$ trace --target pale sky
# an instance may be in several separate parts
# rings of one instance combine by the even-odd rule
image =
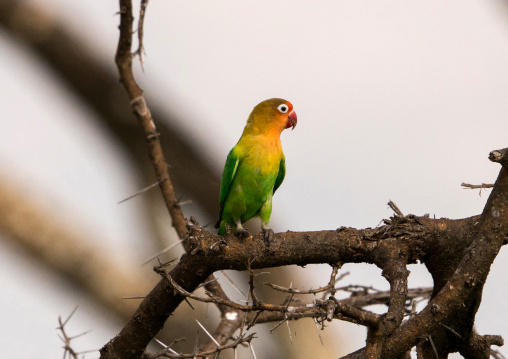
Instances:
[[[180,128],[202,145],[211,163],[220,171],[230,148],[237,142],[251,108],[266,98],[281,97],[291,101],[298,115],[298,127],[281,135],[287,164],[286,179],[274,198],[272,219],[275,231],[332,229],[342,226],[373,227],[392,214],[385,204],[391,199],[396,202],[404,213],[459,218],[480,214],[489,193],[461,189],[460,183],[493,183],[500,167],[487,161],[489,151],[508,146],[508,16],[503,1],[376,1],[166,1],[151,0],[148,7],[145,32],[145,72],[136,74],[147,94],[164,107],[181,115]],[[128,178],[129,164],[116,147],[88,119],[94,116],[56,80],[49,69],[0,31],[0,102],[4,120],[0,122],[0,167],[14,172],[21,183],[27,183],[35,196],[54,203],[71,217],[82,216],[100,236],[123,241],[100,244],[113,249],[126,242],[118,257],[149,253],[138,240],[145,229],[136,221],[135,205],[119,206],[115,203],[138,190],[135,183]],[[82,347],[99,347],[118,331],[119,324],[85,316],[89,304],[65,283],[22,257],[21,252],[0,242],[0,272],[9,273],[1,278],[0,313],[5,319],[0,342],[7,357],[54,357],[62,354],[55,331],[57,316],[68,314],[77,303],[85,313],[74,322],[78,332],[93,329]],[[117,1],[33,0],[40,5],[51,4],[55,14],[64,17],[92,51],[99,51],[112,67],[118,32]],[[504,278],[507,259],[503,249],[492,268],[476,323],[480,334],[501,334],[508,340],[507,316],[502,314],[508,292]],[[371,269],[351,267],[350,283],[373,282]],[[424,269],[412,267],[412,285],[431,285]],[[359,336],[351,344],[359,348],[365,339]],[[213,218],[201,218],[203,224]]]

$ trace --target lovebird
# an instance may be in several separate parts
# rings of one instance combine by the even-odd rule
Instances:
[[[290,128],[294,129],[297,123],[297,116],[290,102],[279,98],[272,98],[264,101],[255,106],[248,119],[242,135],[238,142],[228,154],[224,168],[220,188],[220,210],[219,219],[215,227],[220,235],[226,234],[226,224],[232,228],[237,236],[244,237],[250,236],[249,232],[241,225],[253,217],[260,217],[262,231],[267,242],[273,238],[273,232],[268,226],[272,210],[272,196],[284,180],[286,170],[285,163],[280,137],[283,130]]]

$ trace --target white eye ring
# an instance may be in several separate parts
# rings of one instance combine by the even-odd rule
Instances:
[[[289,110],[289,106],[285,104],[282,104],[278,106],[278,110],[282,113],[284,114],[288,112]]]

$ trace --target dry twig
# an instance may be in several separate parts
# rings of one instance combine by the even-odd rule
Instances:
[[[215,349],[206,351],[194,351],[193,353],[181,354],[178,353],[173,350],[169,350],[169,346],[167,346],[160,342],[158,342],[166,348],[162,351],[153,355],[148,355],[147,358],[152,359],[161,358],[159,357],[168,358],[178,359],[193,358],[204,358],[212,356],[216,356],[223,351],[230,349],[236,349],[240,345],[246,344],[250,346],[252,340],[256,338],[255,333],[241,336],[231,343],[226,345],[217,346]],[[203,329],[205,328],[201,326]]]
[[[461,186],[465,188],[463,189],[484,189],[493,188],[494,186],[494,184],[487,184],[483,183],[479,185],[475,185],[466,183],[461,183]]]
[[[78,352],[73,349],[71,345],[71,341],[86,334],[91,331],[87,331],[82,333],[71,337],[66,333],[65,327],[69,321],[75,313],[79,307],[75,307],[69,316],[63,322],[60,316],[58,318],[59,325],[56,329],[60,331],[59,339],[60,338],[64,344],[64,354],[63,358],[66,359],[67,357],[71,359],[78,359],[78,356],[87,353],[95,352],[98,350],[94,350],[84,351]]]
[[[288,288],[266,282],[264,284],[278,291],[294,294],[315,294],[324,292],[326,293],[328,292],[333,294],[335,291],[335,284],[349,274],[349,272],[344,273],[338,278],[336,278],[339,268],[338,266],[333,266],[331,277],[329,282],[326,286],[322,287],[316,289],[304,290],[295,289],[290,287]]]

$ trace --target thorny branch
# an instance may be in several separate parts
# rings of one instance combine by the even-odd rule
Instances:
[[[140,12],[139,16],[138,27],[137,33],[138,31],[138,48],[134,54],[139,56],[140,62],[140,64],[143,70],[144,64],[144,57],[145,51],[143,43],[144,39],[144,22],[146,13],[146,9],[148,5],[148,0],[141,0]]]
[[[494,184],[487,184],[483,183],[480,185],[476,185],[465,183],[461,183],[461,186],[465,188],[463,189],[480,189],[479,194],[480,197],[483,189],[487,189],[495,187],[494,186]]]
[[[177,200],[159,139],[159,135],[143,95],[143,91],[139,86],[135,80],[132,68],[132,61],[133,55],[131,51],[132,43],[132,34],[133,30],[132,26],[133,18],[131,0],[120,0],[120,37],[115,60],[120,75],[120,79],[129,97],[132,110],[136,117],[144,133],[147,142],[149,154],[154,168],[161,191],[172,220],[173,226],[181,239],[185,238],[187,231],[183,214]],[[142,7],[143,15],[147,8]],[[142,39],[139,45],[142,46]]]
[[[156,267],[155,270],[170,283],[173,288],[181,295],[203,303],[214,303],[218,305],[222,305],[245,312],[256,312],[256,319],[258,323],[279,320],[281,316],[275,315],[267,315],[264,317],[260,316],[266,312],[276,312],[284,315],[284,320],[299,318],[314,318],[325,319],[329,321],[335,318],[359,324],[370,326],[376,326],[380,324],[381,316],[358,308],[375,304],[388,304],[389,292],[381,292],[370,295],[366,294],[358,297],[362,299],[357,301],[351,298],[339,300],[332,296],[325,300],[321,300],[317,299],[311,302],[305,303],[299,305],[291,306],[292,297],[283,304],[278,305],[261,303],[256,297],[254,290],[253,275],[250,276],[250,296],[252,300],[252,304],[241,304],[215,296],[209,292],[205,292],[209,297],[201,297],[187,291],[177,284],[164,268]],[[406,299],[424,298],[430,296],[431,289],[424,290],[420,289],[415,289]],[[293,295],[296,293],[315,294],[295,289]],[[331,288],[330,292],[334,293],[336,291]]]
[[[172,350],[166,345],[165,349],[155,354],[146,356],[148,359],[165,358],[173,358],[177,359],[190,358],[205,358],[211,356],[217,357],[221,352],[229,349],[233,349],[236,351],[237,347],[245,345],[245,344],[250,345],[253,339],[256,339],[255,334],[251,334],[249,335],[242,335],[236,339],[231,343],[226,345],[222,345],[215,347],[215,349],[204,351],[196,351],[192,353],[184,354],[179,354],[173,350]]]
[[[487,184],[483,183],[479,185],[475,185],[466,183],[463,183],[460,185],[466,189],[482,189],[493,188],[494,186],[494,184]]]
[[[69,321],[75,313],[77,309],[77,306],[64,321],[60,316],[58,319],[59,325],[56,329],[60,331],[61,335],[58,335],[64,344],[64,354],[63,358],[66,359],[66,358],[73,359],[78,359],[79,355],[91,352],[95,352],[97,350],[82,351],[78,352],[73,349],[71,345],[71,341],[88,333],[86,332],[70,337],[67,333],[65,328]]]
[[[508,182],[506,149],[491,152],[490,158],[503,166],[482,215],[461,220],[437,219],[403,215],[400,210],[380,228],[360,230],[342,227],[335,231],[327,231],[277,234],[268,248],[260,235],[242,240],[230,236],[222,237],[207,232],[195,222],[186,224],[176,198],[162,153],[156,129],[139,87],[134,79],[131,66],[132,12],[130,0],[121,0],[121,34],[116,58],[122,81],[131,100],[132,108],[146,136],[150,154],[165,201],[177,232],[184,243],[187,252],[170,272],[158,270],[164,277],[140,305],[134,316],[118,335],[101,350],[101,358],[141,358],[147,345],[182,301],[188,298],[215,303],[222,309],[227,307],[254,315],[252,322],[258,321],[264,312],[283,313],[285,322],[294,313],[324,317],[328,320],[338,317],[360,323],[369,328],[366,347],[347,357],[366,356],[370,358],[403,358],[413,346],[422,345],[423,358],[427,358],[428,347],[423,343],[432,337],[432,355],[479,347],[478,352],[489,350],[491,344],[501,344],[502,340],[490,340],[485,336],[476,337],[472,333],[472,324],[481,299],[482,289],[491,264],[506,239],[508,231]],[[375,314],[338,300],[332,294],[326,301],[316,301],[310,306],[290,306],[294,292],[286,305],[262,304],[255,295],[253,269],[294,264],[303,265],[314,263],[356,263],[360,262],[372,263],[381,268],[390,285],[388,311],[384,314]],[[191,293],[213,272],[227,269],[251,271],[249,294],[252,304],[243,305],[230,301],[223,293],[209,294],[209,298],[200,298]],[[423,261],[433,276],[435,285],[430,302],[424,309],[404,320],[408,295],[406,264]],[[221,339],[228,340],[246,321],[246,316],[238,315],[239,320],[222,333],[228,333]],[[454,342],[435,333],[441,329],[458,333],[461,339]],[[453,248],[453,254],[441,248]],[[443,262],[449,265],[443,270]]]
[[[120,0],[120,34],[115,61],[120,75],[120,79],[129,97],[132,109],[144,133],[147,142],[149,155],[167,208],[172,220],[172,224],[183,243],[185,250],[189,251],[186,222],[181,209],[180,203],[177,199],[168,169],[169,167],[164,156],[156,127],[143,95],[143,91],[136,82],[132,68],[132,61],[133,55],[131,51],[132,43],[133,24],[132,0]],[[139,42],[138,54],[142,60],[143,48],[143,34],[144,18],[148,0],[142,0],[138,30]],[[208,290],[223,298],[228,298],[218,283],[214,282],[206,286]],[[208,272],[209,279],[213,280],[213,274]],[[148,339],[149,334],[147,334],[141,341]],[[103,352],[108,350],[104,347]],[[225,340],[229,339],[232,333]]]
[[[433,297],[427,306],[413,318],[399,327],[394,333],[393,338],[387,342],[383,349],[384,356],[398,358],[422,340],[438,330],[443,323],[453,323],[452,327],[466,332],[462,337],[471,339],[472,324],[481,299],[481,292],[492,263],[505,241],[508,230],[508,190],[507,149],[490,152],[489,160],[504,164],[481,216],[475,224],[471,236],[473,240],[465,249],[464,253],[457,257],[458,267],[447,277],[437,281],[437,274],[431,259],[427,265],[433,276],[436,286],[434,290]],[[440,351],[455,344],[447,342],[445,343],[438,342],[431,345]],[[463,348],[467,343],[459,342],[454,349],[462,352]],[[466,314],[468,322],[463,324]],[[427,346],[427,352],[431,349]]]
[[[339,299],[339,302],[347,304],[354,307],[361,308],[373,305],[380,304],[387,305],[390,298],[390,291],[382,291],[371,293],[366,291],[359,294],[352,293],[350,297],[342,299]],[[285,321],[287,319],[287,313],[265,311],[263,312],[257,311],[255,312],[250,312],[247,317],[247,322],[251,323],[253,320],[256,324],[280,321]],[[413,301],[418,302],[429,298],[433,288],[415,288],[408,291],[407,301]],[[327,306],[323,303],[328,299],[316,300],[316,303],[310,302],[309,305],[320,305],[323,307]],[[337,315],[335,319],[339,319],[349,321],[347,317]],[[409,307],[405,312],[410,313]],[[297,319],[298,315],[293,318],[288,319]],[[246,328],[249,329],[251,325]]]
[[[467,275],[458,278],[454,288],[460,287],[459,297],[448,295],[443,299],[437,299],[442,292],[435,293],[434,306],[429,305],[421,312],[403,323],[390,335],[391,323],[399,321],[407,311],[399,309],[408,297],[400,294],[406,291],[406,269],[401,264],[402,257],[406,263],[413,263],[417,260],[423,260],[435,278],[435,290],[447,283],[449,275],[453,276],[453,267],[449,274],[442,269],[443,258],[435,258],[440,264],[438,272],[434,271],[433,259],[436,254],[462,258],[462,248],[474,246],[474,241],[482,227],[482,217],[473,217],[460,220],[434,219],[409,215],[405,217],[392,217],[384,227],[360,230],[342,227],[335,231],[303,232],[289,232],[277,234],[268,249],[260,236],[240,240],[232,236],[220,237],[206,231],[195,222],[188,223],[190,251],[168,275],[171,280],[190,294],[210,272],[227,269],[246,270],[292,264],[303,265],[314,263],[350,263],[365,262],[380,265],[392,285],[389,305],[394,308],[393,317],[384,314],[380,320],[382,324],[373,330],[381,328],[384,334],[372,333],[372,349],[382,357],[393,358],[399,357],[417,343],[428,337],[427,333],[436,328],[425,323],[445,324],[457,331],[461,331],[464,338],[468,337],[466,327],[457,327],[452,323],[447,324],[449,319],[471,318],[471,306],[462,299],[477,294],[470,289],[481,283],[480,278]],[[171,281],[164,284],[159,283],[138,310],[139,315],[146,312],[142,321],[131,321],[126,328],[135,332],[140,331],[157,332],[164,322],[155,323],[149,314],[155,309],[167,317],[186,296]],[[492,193],[486,208],[487,214],[493,205],[502,210],[505,174],[502,170],[495,189]],[[497,232],[502,244],[508,232],[505,222],[497,217],[488,216],[483,220],[499,222]],[[263,309],[271,308],[288,312],[286,306],[264,305]],[[135,339],[124,333],[114,340],[122,339],[129,342]],[[444,252],[440,246],[452,246],[454,252]],[[459,301],[460,306],[448,305],[447,300]],[[408,335],[407,341],[400,342],[400,334]],[[365,324],[374,327],[375,321],[365,320]],[[240,304],[234,304],[240,310],[248,308]],[[476,271],[489,270],[487,266]],[[423,315],[431,315],[423,321]],[[231,303],[216,301],[225,305]],[[441,343],[436,342],[439,351]],[[258,315],[258,323],[263,315]],[[435,317],[443,318],[436,322]],[[467,258],[471,260],[472,252]],[[464,281],[461,285],[460,278]]]
[[[294,294],[315,294],[324,292],[326,293],[328,292],[334,294],[335,290],[335,284],[349,274],[349,272],[342,274],[337,280],[336,278],[339,268],[338,266],[333,266],[331,277],[329,282],[326,286],[314,289],[306,290],[300,290],[293,288],[287,288],[270,283],[263,283],[266,285],[278,291]]]

